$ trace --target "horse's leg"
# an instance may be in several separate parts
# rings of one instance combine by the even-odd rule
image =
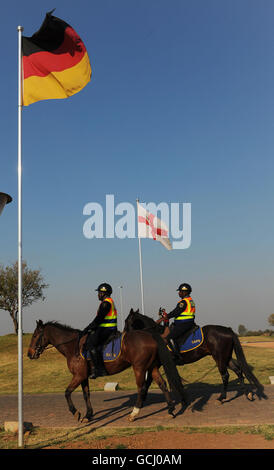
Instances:
[[[151,370],[147,371],[147,376],[144,384],[141,390],[141,395],[143,403],[144,402],[147,396],[148,390],[153,380]]]
[[[229,378],[229,374],[227,370],[227,366],[225,365],[223,360],[216,360],[217,364],[220,374],[222,378],[223,384],[223,391],[218,398],[217,401],[221,403],[226,399],[227,395],[227,389]]]
[[[169,392],[165,381],[161,375],[159,370],[158,367],[154,367],[152,371],[152,377],[153,379],[157,384],[163,393],[167,402],[168,408],[168,413],[172,415],[174,418],[173,412],[175,408],[175,406],[174,402],[171,397]]]
[[[143,397],[142,391],[144,388],[146,370],[140,369],[133,367],[134,372],[136,381],[137,389],[138,394],[136,403],[129,417],[129,421],[134,421],[139,414],[143,404],[143,400],[142,395]]]
[[[236,359],[232,358],[229,363],[228,366],[238,377],[240,384],[241,389],[243,389],[248,400],[252,401],[253,399],[253,395],[252,391],[248,391],[246,387],[245,386],[244,380],[244,376],[241,369],[240,365]]]
[[[81,417],[81,415],[80,411],[76,409],[72,401],[71,396],[72,392],[79,386],[82,381],[82,376],[80,379],[78,375],[77,376],[73,376],[73,377],[65,392],[65,397],[67,401],[69,409],[69,410],[73,415],[76,420],[79,421]]]
[[[244,376],[243,376],[241,368],[237,360],[233,358],[230,359],[228,366],[237,376],[240,382],[240,386],[243,387],[244,385]]]
[[[81,384],[84,398],[86,405],[87,412],[86,413],[85,417],[82,418],[82,422],[87,422],[91,421],[93,415],[93,411],[90,399],[90,395],[89,384],[88,378],[87,378],[83,380]]]

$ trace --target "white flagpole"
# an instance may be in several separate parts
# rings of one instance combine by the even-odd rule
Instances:
[[[123,309],[123,305],[122,292],[123,286],[121,286],[123,285],[119,286],[120,292],[120,305],[121,315],[122,331],[124,327],[124,320]]]
[[[140,277],[141,293],[142,311],[143,316],[145,314],[144,305],[144,297],[143,282],[143,278],[142,259],[142,255],[141,244],[141,240],[139,236],[138,223],[138,211],[139,199],[136,200],[137,204],[137,228],[138,232],[139,250],[139,255],[140,273]]]
[[[19,447],[23,447],[23,355],[22,332],[22,33],[23,29],[22,25],[17,27],[18,33],[18,443]]]

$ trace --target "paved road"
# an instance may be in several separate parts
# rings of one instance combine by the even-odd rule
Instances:
[[[266,424],[274,424],[274,385],[265,386],[265,392],[268,398],[259,400],[256,396],[255,401],[251,402],[246,399],[245,395],[240,395],[238,386],[230,387],[227,400],[223,405],[216,403],[216,399],[220,392],[220,388],[216,386],[211,386],[204,384],[198,386],[192,384],[185,387],[187,392],[190,404],[183,414],[179,414],[180,406],[176,406],[177,415],[175,419],[169,417],[163,395],[159,390],[150,390],[145,406],[141,411],[138,419],[132,423],[128,422],[128,417],[135,403],[136,395],[135,391],[92,392],[92,403],[95,415],[91,425],[98,429],[104,426],[119,427],[140,426],[144,427],[160,425],[189,426],[251,425]],[[31,422],[34,426],[45,427],[79,427],[68,410],[64,395],[60,394],[38,394],[36,395],[24,395],[23,403],[24,421]],[[11,395],[0,395],[0,426],[6,421],[17,421],[17,396]],[[85,412],[85,408],[82,393],[77,392],[72,395],[75,405],[81,412]]]

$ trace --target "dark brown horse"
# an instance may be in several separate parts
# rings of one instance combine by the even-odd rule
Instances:
[[[225,400],[227,395],[227,389],[229,377],[228,368],[232,370],[237,376],[242,387],[244,386],[244,375],[250,383],[257,388],[256,392],[259,398],[266,397],[263,392],[264,389],[262,385],[254,375],[248,365],[238,337],[231,328],[215,325],[207,325],[202,328],[204,337],[203,343],[195,349],[181,353],[179,358],[173,358],[177,365],[182,365],[195,362],[208,355],[211,355],[215,361],[223,381],[223,391],[218,399],[221,403]],[[125,322],[125,332],[143,330],[154,332],[158,332],[164,338],[169,334],[170,330],[168,326],[162,326],[157,322],[147,316],[140,314],[138,309],[135,313],[132,308]],[[249,400],[253,400],[253,393],[246,391],[246,395]],[[237,359],[231,357],[234,350]]]
[[[156,382],[163,393],[167,402],[169,414],[173,415],[175,405],[168,390],[167,386],[159,371],[159,366],[163,365],[170,387],[175,393],[179,393],[182,407],[185,405],[184,392],[180,377],[172,358],[159,334],[154,335],[141,331],[124,333],[120,355],[113,361],[104,363],[106,371],[110,375],[116,374],[132,366],[135,376],[138,392],[137,401],[129,418],[131,422],[137,417],[142,407],[152,380]],[[55,347],[67,360],[67,365],[73,377],[65,392],[65,396],[70,411],[79,422],[81,414],[75,407],[71,398],[72,392],[81,384],[86,407],[86,414],[82,421],[90,421],[94,413],[91,405],[89,387],[87,361],[81,356],[80,351],[86,340],[86,336],[82,337],[79,344],[79,335],[80,331],[56,322],[49,322],[44,324],[40,319],[29,343],[28,354],[29,359],[38,359],[49,344]]]

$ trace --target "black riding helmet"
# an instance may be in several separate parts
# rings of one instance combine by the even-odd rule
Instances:
[[[101,283],[103,284],[100,284],[96,290],[96,291],[109,295],[113,294],[112,293],[112,288],[109,284],[105,283]]]
[[[178,287],[177,291],[188,291],[188,293],[191,293],[192,291],[192,289],[190,285],[186,283],[182,283],[184,284],[180,284],[179,289]]]

